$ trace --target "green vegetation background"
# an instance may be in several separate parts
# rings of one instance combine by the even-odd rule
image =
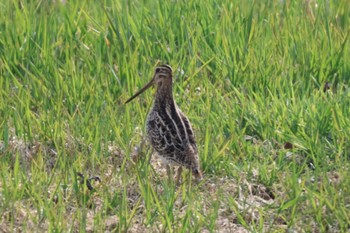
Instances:
[[[26,231],[157,231],[191,232],[224,230],[266,232],[291,230],[310,232],[345,232],[349,230],[350,218],[349,160],[350,156],[350,102],[349,98],[350,58],[349,40],[350,2],[346,0],[334,1],[231,1],[227,0],[151,1],[5,1],[1,3],[0,32],[0,227],[12,231],[19,229]],[[151,90],[126,106],[124,101],[151,78],[154,68],[159,63],[168,63],[174,68],[174,94],[177,103],[190,119],[195,131],[205,178],[200,184],[193,184],[187,172],[183,177],[184,181],[178,188],[163,175],[160,167],[148,165],[149,147],[144,141],[144,123],[153,97]],[[94,182],[95,190],[90,192],[78,179],[76,172],[82,172],[85,176],[98,175],[103,182]]]

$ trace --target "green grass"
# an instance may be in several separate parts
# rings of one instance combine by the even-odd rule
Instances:
[[[350,73],[350,5],[348,0],[331,1],[225,1],[203,0],[175,1],[65,1],[5,1],[1,3],[0,29],[0,228],[9,230],[64,232],[70,231],[165,232],[213,232],[226,230],[233,232],[283,232],[289,230],[299,232],[347,232],[350,228],[350,89],[349,85]],[[123,102],[151,78],[154,68],[159,63],[169,63],[175,71],[174,91],[177,103],[191,121],[196,135],[205,180],[196,184],[187,171],[183,176],[184,183],[177,187],[168,179],[155,156],[149,166],[150,147],[145,139],[144,124],[153,96],[150,90],[126,106]],[[77,176],[78,171],[86,176],[99,175],[102,183],[93,182],[94,190],[90,192]],[[329,90],[323,91],[327,82],[330,86]],[[286,143],[292,145],[292,149],[284,148]]]

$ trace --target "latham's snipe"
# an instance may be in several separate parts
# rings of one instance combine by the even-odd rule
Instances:
[[[180,110],[177,106],[174,100],[172,90],[172,68],[168,65],[161,65],[156,68],[152,80],[124,103],[128,103],[140,94],[153,85],[157,86],[156,93],[153,106],[147,117],[146,126],[147,135],[152,146],[157,153],[166,163],[179,166],[177,177],[178,182],[182,170],[182,166],[188,168],[197,179],[202,179],[198,151],[193,131],[190,123],[188,119]],[[168,174],[170,167],[167,164]]]

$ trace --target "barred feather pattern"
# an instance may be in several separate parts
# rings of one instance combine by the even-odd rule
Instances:
[[[155,84],[157,89],[152,109],[147,117],[146,126],[147,135],[152,146],[161,158],[167,162],[176,165],[183,166],[191,170],[195,177],[202,179],[202,175],[200,168],[198,152],[194,135],[191,125],[188,119],[180,110],[175,103],[172,92],[172,68],[168,65],[161,65],[156,68],[152,80],[124,103],[128,103],[143,92]]]
[[[198,168],[198,152],[192,128],[188,119],[171,100],[167,102],[166,99],[164,101],[154,104],[153,108],[149,113],[146,124],[146,130],[151,144],[158,154],[160,156],[168,162],[172,164],[179,165],[189,168]]]

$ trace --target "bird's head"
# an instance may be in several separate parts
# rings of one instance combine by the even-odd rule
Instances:
[[[157,67],[156,66],[155,72],[151,81],[148,83],[135,94],[126,101],[125,104],[131,101],[135,98],[153,85],[155,84],[159,84],[157,85],[160,86],[166,81],[170,81],[171,84],[172,80],[172,68],[168,65],[161,65]]]

